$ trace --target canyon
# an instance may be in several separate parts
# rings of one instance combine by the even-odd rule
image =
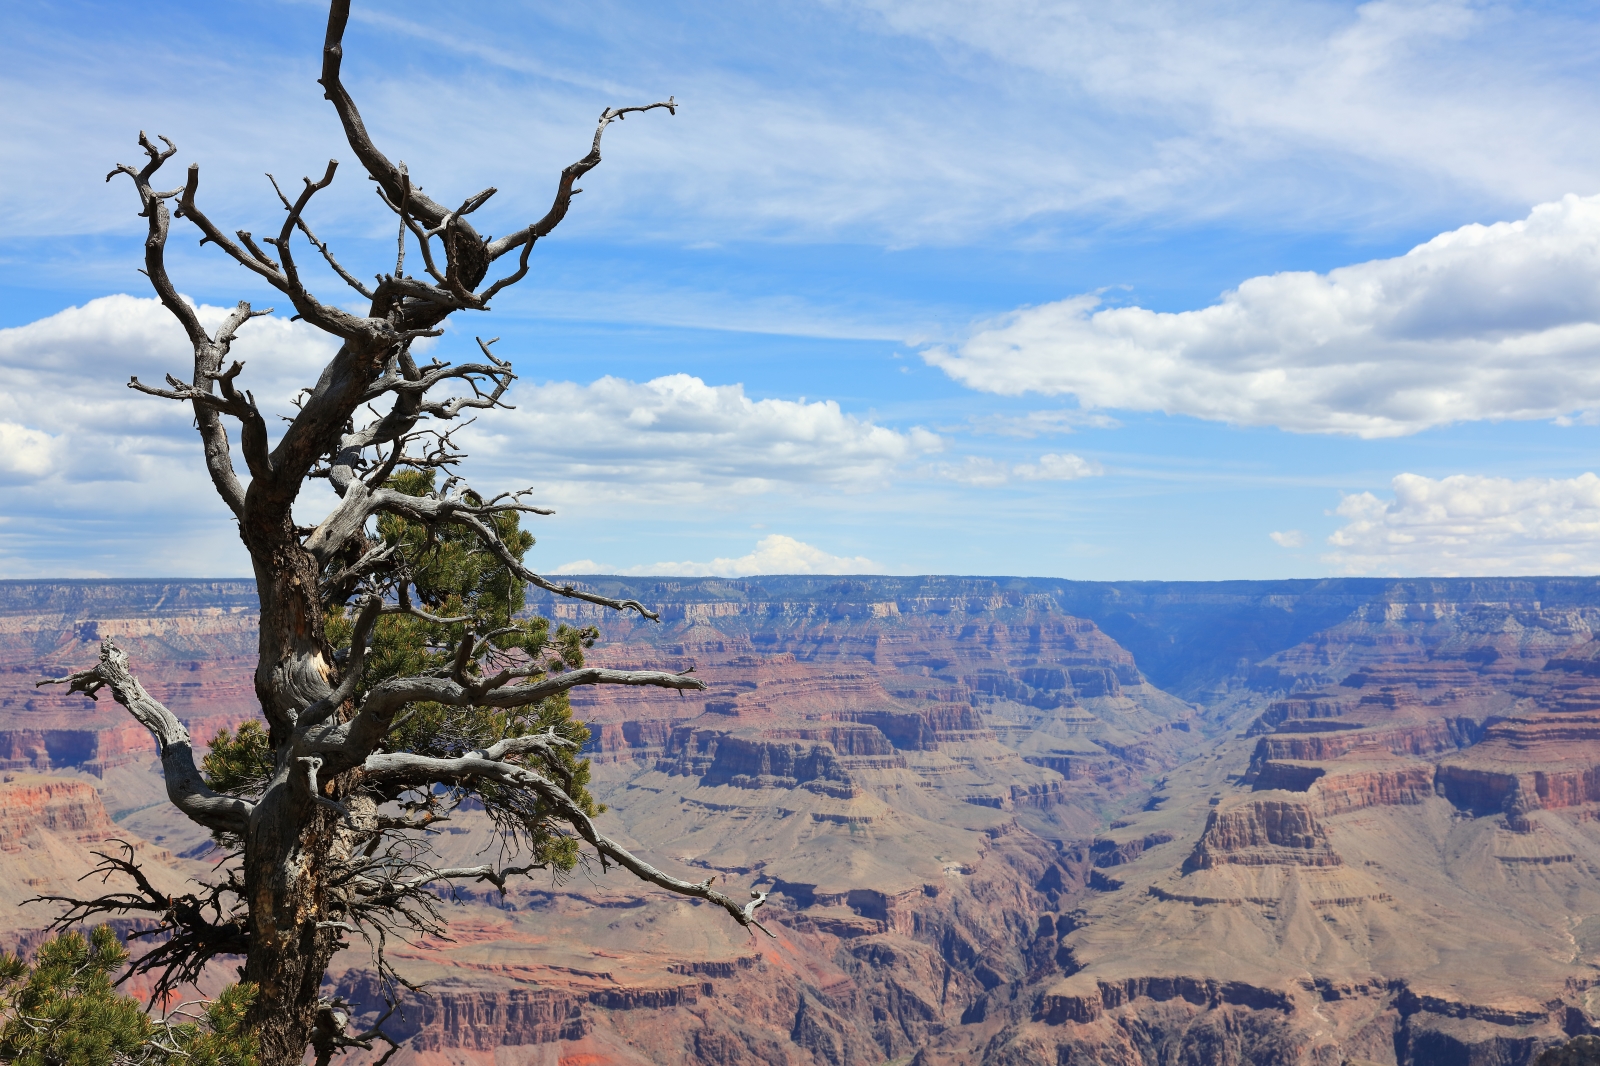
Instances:
[[[462,888],[450,899],[450,940],[425,939],[391,949],[411,992],[386,1027],[403,1045],[399,1066],[605,1066],[609,1064],[1257,1064],[1525,1064],[1548,1046],[1600,1027],[1600,579],[1486,579],[1095,583],[1013,578],[767,577],[740,580],[589,577],[573,582],[659,609],[659,624],[540,593],[528,608],[562,623],[599,626],[595,665],[696,671],[705,692],[595,689],[575,694],[606,830],[673,874],[768,891],[768,938],[611,871]],[[0,933],[9,946],[35,944],[52,912],[29,897],[69,892],[113,841],[127,841],[162,885],[210,874],[210,838],[165,807],[152,740],[117,707],[34,684],[90,662],[103,635],[117,638],[146,686],[204,739],[253,716],[254,586],[243,581],[0,581]],[[372,1019],[381,1001],[367,955],[355,947],[336,958],[328,989]],[[434,837],[445,859],[478,862],[493,836],[467,812]]]

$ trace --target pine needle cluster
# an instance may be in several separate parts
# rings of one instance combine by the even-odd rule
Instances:
[[[527,586],[468,529],[455,525],[428,525],[386,512],[376,519],[377,548],[394,549],[404,561],[405,583],[388,594],[397,604],[419,608],[421,613],[387,613],[376,622],[357,690],[357,699],[388,678],[449,673],[463,644],[472,649],[461,672],[476,680],[510,669],[525,672],[527,684],[584,665],[584,653],[599,636],[596,628],[554,625],[546,618],[522,616]],[[573,718],[567,695],[560,694],[524,708],[452,707],[428,703],[414,704],[385,741],[386,750],[451,759],[509,738],[550,731],[572,744],[528,756],[590,816],[602,810],[588,791],[590,764],[576,754],[590,737],[586,726]],[[539,798],[525,791],[487,782],[440,798],[441,807],[453,808],[469,798],[480,802],[507,840],[525,858],[558,871],[571,870],[578,860],[577,840],[557,830]],[[254,798],[266,787],[274,771],[272,746],[262,723],[249,722],[215,736],[201,766],[209,786],[221,793]],[[345,660],[354,629],[354,612],[329,604],[326,634],[338,661]],[[496,534],[519,561],[534,542],[513,511],[492,516]],[[433,471],[406,471],[394,476],[386,486],[419,498],[435,490]],[[474,506],[483,503],[468,492]]]
[[[117,992],[113,977],[128,961],[128,953],[108,925],[95,927],[87,936],[72,930],[43,943],[32,965],[19,956],[0,952],[0,1061],[18,1066],[236,1066],[257,1066],[257,1040],[244,1029],[244,1018],[254,992],[249,986],[232,985],[216,1000],[205,1004],[198,1020],[178,1011],[162,1021],[152,1017],[134,997]]]

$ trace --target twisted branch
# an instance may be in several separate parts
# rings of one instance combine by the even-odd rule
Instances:
[[[152,733],[158,745],[169,800],[190,819],[213,831],[243,835],[254,807],[248,801],[215,793],[205,783],[195,764],[191,739],[186,727],[171,711],[150,696],[128,670],[128,656],[108,637],[102,642],[100,660],[95,667],[63,678],[42,680],[36,685],[67,684],[70,692],[80,692],[96,700],[101,689],[109,688],[115,700]]]
[[[374,753],[361,766],[368,780],[394,785],[428,786],[435,782],[465,786],[479,780],[490,780],[537,793],[539,797],[606,861],[615,862],[640,879],[680,895],[702,899],[719,906],[745,928],[753,926],[774,937],[753,915],[768,900],[765,892],[752,890],[749,902],[740,903],[712,888],[712,878],[698,884],[670,876],[633,855],[626,848],[599,832],[588,815],[557,783],[525,766],[490,757],[484,752],[474,752],[451,760],[403,753]]]
[[[121,856],[95,851],[99,864],[79,881],[97,878],[103,885],[116,875],[133,880],[136,891],[108,893],[90,900],[54,895],[39,896],[26,901],[65,904],[67,908],[50,924],[52,930],[63,930],[100,917],[132,913],[156,916],[155,925],[130,933],[128,940],[148,939],[158,941],[119,977],[118,985],[137,975],[155,973],[152,1002],[161,1002],[182,985],[193,985],[211,960],[222,955],[244,955],[250,942],[243,918],[243,886],[232,869],[222,884],[199,884],[201,891],[172,896],[157,890],[134,861],[135,849],[128,841],[116,840],[122,851]],[[233,896],[233,901],[225,904],[223,896]]]

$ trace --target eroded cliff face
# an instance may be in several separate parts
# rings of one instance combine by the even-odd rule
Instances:
[[[1600,940],[1592,932],[1600,858],[1593,785],[1600,756],[1590,609],[1586,605],[1406,603],[1373,603],[1304,645],[1278,653],[1256,673],[1294,690],[1220,708],[1245,728],[1165,777],[1145,810],[1112,835],[1112,841],[1166,832],[1174,839],[1097,878],[1061,940],[1062,974],[1038,980],[1031,1010],[1019,1007],[983,1048],[990,1061],[1383,1063],[1530,1062],[1544,1046],[1595,1029]]]
[[[20,852],[41,834],[48,833],[68,841],[94,843],[107,839],[115,830],[96,789],[85,782],[63,780],[40,775],[5,774],[0,780],[0,851]]]
[[[126,848],[142,866],[150,882],[161,892],[182,892],[191,878],[207,870],[204,865],[187,862],[115,822],[107,810],[98,779],[83,774],[67,776],[9,772],[0,774],[0,932],[0,949],[30,953],[52,933],[49,928],[59,913],[58,905],[40,901],[40,897],[82,895],[86,884],[96,885],[100,853],[125,854]],[[148,981],[136,980],[124,984],[124,990],[142,998],[148,995]],[[124,937],[141,926],[138,919],[120,919],[113,923]],[[221,986],[208,983],[208,993]]]
[[[0,770],[74,769],[103,777],[108,769],[141,765],[154,757],[156,748],[148,733],[108,699],[100,703],[50,687],[35,687],[39,679],[62,676],[95,660],[100,640],[111,636],[138,663],[145,688],[185,720],[199,743],[257,714],[252,676],[258,622],[253,583],[240,581],[190,582],[0,582]]]
[[[1182,867],[1186,873],[1232,864],[1247,866],[1306,866],[1317,867],[1342,865],[1342,860],[1333,850],[1310,805],[1298,796],[1273,796],[1269,794],[1253,796],[1226,809],[1212,809],[1200,839]]]
[[[983,1018],[990,991],[1018,985],[1038,963],[1028,948],[1055,950],[1053,934],[1039,935],[1039,914],[1050,907],[1051,892],[1034,887],[1043,882],[1061,885],[1064,871],[1053,848],[1018,830],[990,837],[973,868],[897,892],[870,889],[786,895],[775,902],[769,925],[777,938],[742,936],[687,902],[634,894],[634,886],[612,876],[574,889],[516,890],[500,911],[469,907],[452,922],[453,941],[399,946],[395,958],[410,979],[426,978],[434,995],[407,1000],[405,1021],[394,1031],[408,1040],[402,1058],[428,1063],[428,1053],[447,1053],[453,1062],[546,1061],[613,1063],[858,1063],[910,1058],[939,1034]],[[361,954],[351,952],[336,987],[352,1003],[371,1003],[378,998]]]
[[[535,604],[560,619],[602,625],[597,663],[695,670],[711,687],[695,697],[600,690],[580,697],[607,829],[677,874],[769,889],[771,941],[611,873],[461,892],[451,913],[454,940],[399,947],[401,972],[431,987],[396,1016],[402,1064],[774,1064],[1266,1063],[1528,1064],[1543,1046],[1600,1026],[1600,649],[1600,582],[1311,582],[1098,586],[1002,579],[774,579],[596,583],[664,608],[660,626],[563,603]],[[54,797],[32,783],[10,819],[0,784],[0,850],[18,833],[30,866],[106,832],[106,809],[152,853],[204,847],[167,818],[136,733],[88,701],[41,704],[24,684],[85,658],[101,625],[141,643],[142,667],[194,725],[248,710],[249,614],[234,588],[61,586],[0,596],[0,646],[11,665],[0,757],[74,786]],[[480,862],[488,832],[466,815],[436,838],[447,862]],[[331,987],[360,1005],[377,1002],[366,956],[342,954]]]

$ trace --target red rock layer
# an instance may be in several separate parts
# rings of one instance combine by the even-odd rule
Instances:
[[[1281,991],[1253,986],[1240,982],[1222,982],[1208,978],[1181,975],[1136,977],[1117,980],[1100,979],[1081,991],[1058,991],[1041,996],[1035,1018],[1053,1026],[1069,1022],[1088,1023],[1099,1019],[1104,1012],[1146,998],[1157,1003],[1180,1000],[1196,1005],[1214,1008],[1229,1004],[1253,1008],[1285,1011],[1294,1009],[1291,998]]]
[[[76,841],[101,841],[115,834],[116,826],[110,819],[95,788],[85,782],[54,779],[31,775],[21,778],[7,774],[8,780],[0,784],[0,851],[22,850],[28,837],[42,830]]]
[[[1600,799],[1600,712],[1547,714],[1499,722],[1489,726],[1478,745],[1440,761],[1438,777],[1442,792],[1460,808],[1482,814],[1509,809],[1556,809],[1580,806]]]
[[[1210,811],[1204,832],[1182,868],[1187,872],[1231,864],[1254,866],[1276,865],[1333,866],[1342,864],[1342,859],[1333,850],[1309,805],[1301,798],[1253,797],[1235,806]]]

